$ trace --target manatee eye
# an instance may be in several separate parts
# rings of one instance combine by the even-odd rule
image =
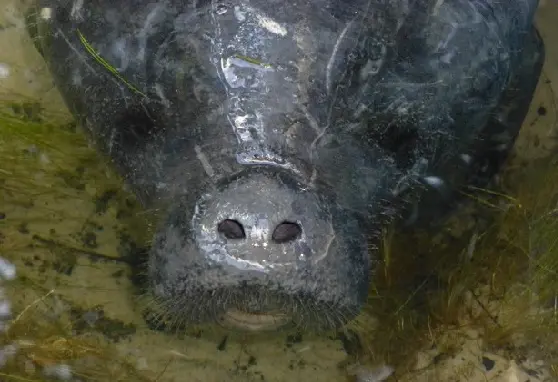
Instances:
[[[68,7],[60,6],[55,9],[54,16],[56,22],[62,24],[70,22],[70,11]]]
[[[414,151],[419,139],[418,133],[416,128],[392,124],[380,135],[378,142],[380,146],[389,152],[393,153],[395,159],[399,168],[407,168],[414,163]]]

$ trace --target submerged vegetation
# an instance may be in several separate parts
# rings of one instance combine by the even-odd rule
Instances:
[[[459,214],[456,222],[443,228],[434,238],[431,232],[385,232],[381,266],[375,272],[369,303],[363,314],[347,327],[341,338],[350,357],[337,366],[349,370],[353,364],[387,364],[395,367],[397,377],[412,380],[411,376],[433,367],[459,350],[461,340],[475,330],[483,340],[483,348],[511,359],[531,356],[546,361],[556,373],[558,366],[558,295],[558,179],[555,175],[555,158],[545,158],[504,174],[500,193],[470,189],[477,212],[475,223],[456,233],[463,225]],[[0,224],[0,255],[18,266],[18,278],[5,289],[12,304],[13,317],[10,325],[1,335],[4,350],[0,378],[4,380],[25,381],[64,379],[64,366],[82,381],[165,381],[165,369],[151,370],[118,349],[118,340],[135,335],[139,320],[129,324],[111,316],[110,307],[87,298],[82,307],[69,304],[67,300],[77,286],[68,284],[68,277],[86,267],[82,257],[99,264],[96,273],[110,273],[119,285],[118,277],[128,274],[127,264],[119,262],[133,243],[129,222],[136,222],[138,233],[150,228],[132,198],[126,194],[119,179],[106,170],[106,165],[88,145],[83,136],[65,115],[45,115],[38,105],[25,104],[6,104],[0,111],[0,190],[4,202]],[[98,216],[116,199],[111,229],[105,230],[87,216]],[[417,352],[437,347],[436,354],[417,371]],[[169,354],[189,359],[194,367],[203,368],[204,361],[168,348]],[[125,215],[134,218],[126,220],[126,228],[118,221]],[[84,293],[89,286],[84,282],[77,292]],[[48,276],[47,268],[56,270],[54,279]],[[227,377],[213,376],[211,380],[231,380]],[[239,380],[251,380],[244,374]],[[102,242],[95,237],[104,235]]]
[[[354,328],[365,339],[368,357],[376,363],[381,362],[398,365],[399,376],[407,376],[408,380],[460,352],[463,340],[482,338],[482,349],[511,360],[528,358],[545,361],[554,377],[558,377],[558,236],[558,178],[556,174],[557,157],[540,159],[520,168],[510,168],[501,178],[500,192],[472,189],[467,194],[473,201],[475,212],[474,223],[467,226],[463,211],[436,235],[431,232],[385,232],[382,251],[383,261],[376,274],[367,311],[353,324]],[[425,349],[435,349],[427,362],[417,362],[417,353]],[[377,316],[373,330],[366,330],[370,327],[368,317]]]
[[[84,224],[84,210],[98,210],[103,202],[102,195],[116,186],[122,188],[117,178],[107,173],[94,150],[89,148],[83,135],[76,132],[76,127],[66,115],[46,115],[37,104],[24,102],[5,104],[0,109],[0,191],[3,200],[0,225],[0,255],[16,264],[19,277],[7,287],[6,294],[11,302],[13,319],[2,335],[2,344],[18,351],[14,354],[2,351],[0,379],[26,381],[60,379],[68,380],[71,374],[83,380],[137,380],[153,380],[139,374],[126,358],[119,362],[115,350],[93,337],[87,338],[77,335],[76,314],[78,307],[63,310],[64,298],[58,291],[64,288],[64,279],[48,280],[37,275],[47,274],[47,268],[55,269],[58,274],[70,275],[79,262],[77,256],[88,256],[103,260],[118,257],[115,253],[95,253],[96,244],[90,235],[76,232],[75,227]],[[79,363],[72,363],[73,373],[65,371],[69,363],[79,359]],[[26,273],[26,268],[36,268],[37,274]],[[74,232],[57,232],[60,228],[73,230]]]

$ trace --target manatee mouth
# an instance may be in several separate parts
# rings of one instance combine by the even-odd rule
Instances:
[[[268,313],[253,313],[243,312],[236,309],[228,309],[222,317],[221,322],[224,326],[232,327],[246,331],[267,331],[276,330],[289,324],[292,320],[290,316],[286,314],[278,312]]]

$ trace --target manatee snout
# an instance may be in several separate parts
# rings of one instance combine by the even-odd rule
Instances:
[[[328,328],[340,326],[359,312],[367,295],[369,264],[365,235],[354,217],[340,209],[327,193],[298,180],[292,174],[266,169],[251,169],[207,188],[196,197],[185,195],[174,203],[156,236],[149,261],[148,272],[153,297],[169,317],[179,317],[186,323],[216,321],[228,326],[251,330],[272,329],[289,324]]]

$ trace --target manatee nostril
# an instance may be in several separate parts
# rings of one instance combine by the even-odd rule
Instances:
[[[222,234],[228,239],[242,239],[246,238],[245,232],[243,227],[238,221],[230,219],[226,219],[218,224],[218,231]]]
[[[277,243],[285,243],[294,240],[299,237],[302,232],[302,230],[299,224],[291,222],[282,222],[276,227],[272,235],[272,240]]]

